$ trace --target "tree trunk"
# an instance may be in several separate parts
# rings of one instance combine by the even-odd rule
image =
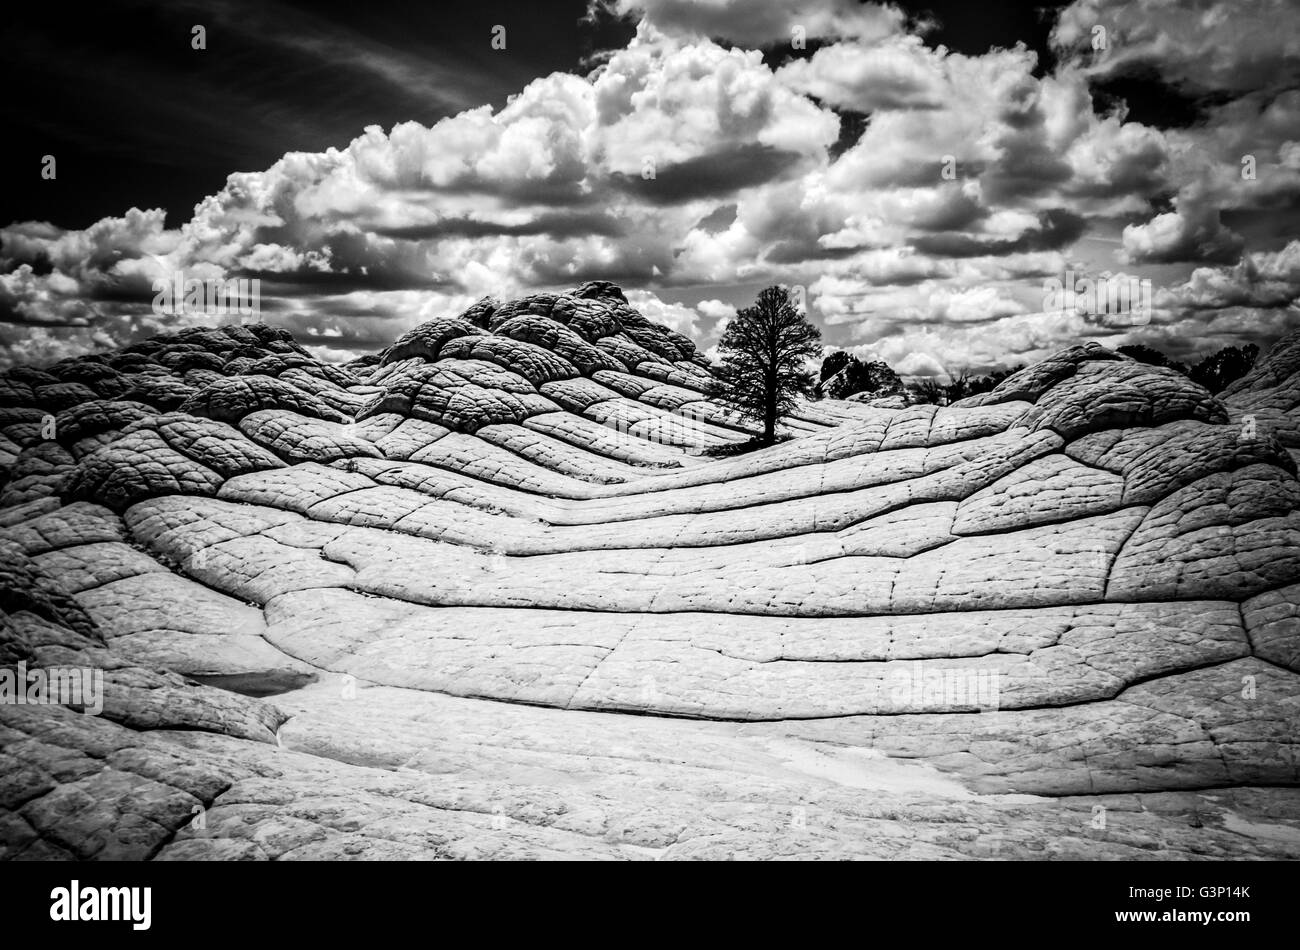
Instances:
[[[767,382],[765,395],[764,416],[764,440],[766,444],[773,444],[775,440],[776,408],[777,398],[775,378]]]

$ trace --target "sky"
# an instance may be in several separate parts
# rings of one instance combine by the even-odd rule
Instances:
[[[597,0],[519,4],[295,3],[106,0],[82,12],[47,3],[7,10],[2,115],[10,134],[0,212],[0,365],[47,362],[190,326],[240,318],[155,312],[154,281],[259,279],[262,320],[287,327],[321,358],[340,361],[380,348],[423,320],[460,312],[474,302],[612,279],[642,312],[713,348],[733,314],[770,283],[795,287],[827,345],[888,362],[904,376],[937,376],[1030,363],[1074,342],[1147,343],[1185,361],[1232,343],[1270,344],[1300,324],[1300,5],[1290,0],[1208,0],[860,3],[855,0]],[[1046,289],[1079,278],[1150,281],[1152,309],[1140,317],[1058,309]]]

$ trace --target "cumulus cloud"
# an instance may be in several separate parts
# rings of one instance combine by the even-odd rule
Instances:
[[[794,60],[779,70],[778,76],[790,86],[835,106],[868,112],[884,109],[933,109],[941,107],[946,89],[941,72],[935,65],[936,54],[927,49],[920,37],[913,35],[891,36],[887,41],[871,45],[858,41],[832,44],[818,49],[811,58]]]
[[[1097,76],[1123,75],[1147,66],[1171,84],[1199,93],[1224,91],[1240,93],[1287,83],[1300,67],[1300,45],[1297,41],[1300,12],[1291,0],[1166,0],[1156,3],[1133,3],[1129,0],[1077,0],[1062,11],[1052,31],[1051,41],[1061,52]]]
[[[1256,41],[1276,69],[1290,62],[1286,42],[1234,25],[1235,52],[1216,54],[1202,84],[1227,91],[1192,129],[1162,130],[1131,120],[1122,106],[1101,108],[1089,83],[1138,60],[1156,64],[1170,81],[1187,82],[1199,48],[1190,31],[1168,27],[1164,42],[1111,0],[1080,0],[1065,11],[1053,35],[1066,60],[1049,72],[1023,44],[972,56],[929,45],[899,8],[847,1],[615,0],[613,12],[641,19],[634,38],[585,76],[557,73],[530,81],[502,107],[475,106],[434,123],[367,127],[350,142],[321,152],[289,152],[263,171],[235,173],[184,220],[137,208],[77,231],[32,221],[0,228],[0,351],[10,359],[42,359],[84,347],[122,344],[184,322],[149,309],[151,281],[179,273],[201,279],[256,275],[263,283],[264,318],[288,327],[316,352],[336,358],[375,349],[421,320],[461,310],[485,294],[504,297],[602,279],[618,281],[645,314],[711,346],[741,301],[706,287],[799,284],[810,289],[810,313],[832,344],[862,347],[919,375],[947,366],[984,370],[1041,357],[1083,337],[1126,343],[1125,330],[1042,313],[1042,280],[1063,271],[1186,264],[1162,290],[1152,339],[1172,327],[1225,339],[1249,336],[1251,312],[1273,329],[1294,299],[1295,244],[1284,241],[1300,191],[1300,91],[1242,92],[1228,68]],[[788,42],[794,25],[823,42],[812,54],[772,67],[757,47]],[[1081,48],[1098,16],[1134,45],[1105,60]],[[1172,18],[1185,4],[1172,0],[1151,14],[1156,23]],[[1259,0],[1246,18],[1254,24],[1273,9]],[[1255,159],[1253,178],[1241,174],[1246,153]],[[1215,24],[1219,5],[1199,6]]]
[[[652,292],[644,290],[633,290],[626,293],[629,304],[638,310],[649,319],[695,339],[698,335],[699,314],[696,309],[684,304],[665,302]]]
[[[1096,339],[1112,347],[1132,341],[1131,334],[1118,330],[1101,333],[1081,316],[1038,313],[1021,314],[973,324],[899,324],[887,333],[873,334],[870,342],[850,347],[858,355],[884,361],[906,376],[930,376],[945,381],[964,372],[983,373],[999,368],[1039,361],[1060,349],[1063,344],[1084,339]]]
[[[1160,299],[1163,304],[1176,304],[1194,310],[1216,310],[1236,307],[1277,308],[1292,305],[1300,298],[1300,240],[1294,240],[1278,251],[1247,254],[1235,266],[1228,268],[1197,267],[1183,284],[1167,289]]]
[[[699,313],[711,319],[718,320],[724,320],[733,317],[737,311],[734,306],[715,299],[701,300],[695,308]]]
[[[912,286],[874,286],[868,283],[849,280],[822,279],[812,285],[810,291],[829,324],[852,324],[856,334],[886,335],[901,326],[936,324],[944,325],[994,321],[1000,318],[1023,313],[1033,308],[1016,298],[1007,285],[986,284],[958,287],[956,282],[928,280]]]
[[[894,368],[899,374],[904,376],[941,378],[950,376],[948,369],[939,362],[932,354],[913,351],[899,360]]]
[[[74,279],[58,272],[44,278],[36,274],[30,264],[23,264],[9,273],[0,275],[0,322],[38,326],[89,326],[97,315],[93,305],[78,296],[80,288]]]
[[[1239,259],[1244,243],[1243,238],[1223,225],[1218,211],[1212,208],[1180,206],[1173,211],[1158,215],[1145,224],[1125,226],[1122,236],[1125,262],[1130,263],[1211,262],[1230,263]]]

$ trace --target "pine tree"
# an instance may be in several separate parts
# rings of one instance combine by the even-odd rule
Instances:
[[[806,365],[820,354],[820,332],[792,305],[786,288],[773,286],[760,291],[754,305],[740,310],[728,326],[719,345],[722,363],[718,371],[719,385],[714,394],[746,418],[763,423],[763,442],[774,443],[777,423],[794,409],[797,396],[811,393],[814,378]]]

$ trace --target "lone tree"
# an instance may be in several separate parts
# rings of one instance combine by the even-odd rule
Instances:
[[[820,332],[793,306],[786,288],[773,286],[760,291],[754,305],[741,310],[728,326],[718,347],[723,361],[718,372],[719,384],[714,394],[745,417],[763,423],[763,442],[774,443],[777,423],[794,409],[796,395],[810,395],[815,378],[807,368],[808,362],[820,355]]]

